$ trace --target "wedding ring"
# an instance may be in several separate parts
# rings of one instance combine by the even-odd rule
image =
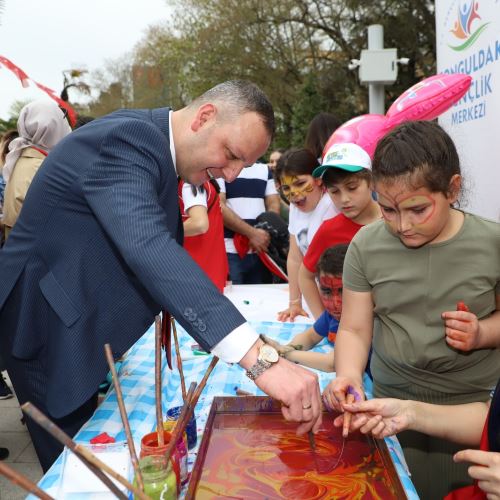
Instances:
[[[307,410],[312,408],[312,404],[307,404],[309,405],[303,405],[303,410]]]

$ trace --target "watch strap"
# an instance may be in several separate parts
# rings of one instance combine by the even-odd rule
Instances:
[[[255,364],[246,371],[246,375],[253,381],[254,381],[266,370],[271,367],[273,363],[262,360],[259,359]]]

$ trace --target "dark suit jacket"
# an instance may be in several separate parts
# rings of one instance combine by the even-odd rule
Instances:
[[[152,110],[122,110],[92,122],[70,134],[54,148],[33,180],[17,223],[0,255],[0,343],[16,358],[41,360],[47,385],[46,406],[54,417],[64,416],[85,402],[95,391],[107,372],[103,346],[109,342],[116,356],[121,355],[146,331],[162,307],[170,311],[195,340],[208,350],[245,321],[236,309],[215,287],[179,244],[182,240],[182,226],[179,212],[176,174],[169,149],[168,108]]]

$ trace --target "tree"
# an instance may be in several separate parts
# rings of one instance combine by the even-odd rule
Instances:
[[[60,96],[62,100],[68,102],[69,100],[69,89],[73,88],[86,95],[90,95],[90,86],[84,81],[83,77],[88,71],[85,69],[75,69],[63,70],[63,89],[61,92]]]
[[[385,31],[385,47],[398,47],[399,55],[410,58],[410,64],[399,71],[398,82],[386,88],[387,106],[402,92],[421,79],[435,73],[435,37],[434,2],[430,0],[382,0],[378,2],[355,0],[283,0],[276,2],[269,0],[169,0],[175,12],[171,24],[151,28],[133,53],[130,68],[132,79],[129,105],[171,105],[179,107],[220,81],[235,78],[248,79],[258,84],[274,103],[277,120],[276,146],[302,145],[309,120],[319,111],[333,112],[343,121],[367,112],[367,88],[359,85],[357,73],[347,70],[349,59],[358,58],[362,49],[366,48],[367,28],[370,24],[383,24]]]
[[[9,130],[13,129],[17,129],[17,123],[20,112],[22,108],[30,102],[30,100],[15,100],[11,105],[9,109],[9,118],[6,120],[0,119],[0,135]]]
[[[107,61],[105,65],[104,69],[94,72],[91,87],[97,89],[99,93],[97,97],[93,98],[87,105],[86,114],[97,117],[121,108],[133,107],[132,88],[132,66],[130,54],[124,54],[121,58]]]

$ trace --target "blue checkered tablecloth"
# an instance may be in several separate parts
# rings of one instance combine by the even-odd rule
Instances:
[[[140,449],[140,441],[142,436],[154,430],[156,423],[154,383],[154,329],[152,326],[129,352],[120,368],[119,377],[137,453]],[[189,452],[189,471],[192,467],[214,396],[234,396],[237,388],[258,395],[265,395],[245,375],[243,370],[237,365],[230,366],[220,361],[214,369],[198,402],[195,413],[197,422],[198,436],[198,446]],[[115,391],[111,389],[93,416],[84,426],[75,437],[75,441],[86,442],[102,432],[106,432],[118,441],[126,440],[117,403]],[[212,355],[196,355],[190,347],[196,342],[178,325],[178,333],[187,388],[191,381],[200,381],[210,362]],[[163,411],[164,416],[168,408],[182,404],[179,375],[175,365],[172,373],[166,366],[166,360],[163,358]],[[260,333],[264,333],[284,343],[311,325],[273,322],[258,322],[252,321],[252,326]],[[409,477],[400,445],[395,438],[388,438],[386,442],[409,500],[419,499],[416,491]],[[40,481],[39,486],[55,498],[60,498],[59,491],[62,473],[63,461],[62,455]],[[321,388],[325,387],[334,375],[317,371]],[[330,348],[325,340],[314,349],[325,352]],[[371,380],[366,376],[365,385],[368,395],[371,389]],[[175,352],[172,356],[172,363],[176,364]]]

